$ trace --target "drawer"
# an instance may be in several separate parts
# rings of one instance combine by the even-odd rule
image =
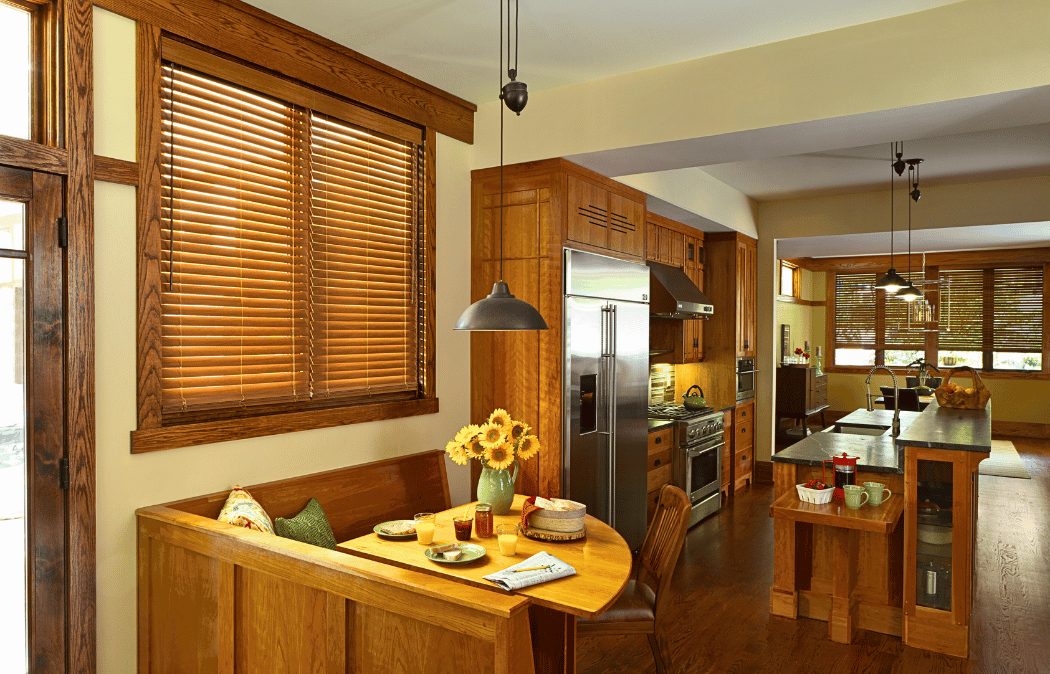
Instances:
[[[753,432],[754,424],[752,419],[748,418],[745,422],[744,420],[737,424],[733,431],[734,442],[732,450],[737,451],[744,445],[753,445]]]
[[[811,409],[827,404],[828,398],[827,391],[818,394],[814,393],[811,399],[812,405]]]
[[[648,434],[648,452],[650,455],[664,451],[673,445],[674,431],[674,427],[671,427]]]
[[[657,469],[661,467],[671,465],[672,461],[672,449],[669,446],[668,448],[655,452],[650,451],[648,458],[648,465],[647,470],[650,471]]]
[[[663,465],[653,470],[648,471],[647,478],[647,491],[652,491],[660,488],[664,485],[670,482],[672,469],[670,465]]]
[[[735,453],[735,489],[741,488],[746,484],[752,481],[752,475],[754,459],[753,446],[748,446]]]

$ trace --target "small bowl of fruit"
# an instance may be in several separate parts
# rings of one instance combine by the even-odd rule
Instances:
[[[817,504],[825,504],[830,503],[834,490],[834,486],[825,484],[820,478],[813,478],[804,483],[796,485],[800,501]]]

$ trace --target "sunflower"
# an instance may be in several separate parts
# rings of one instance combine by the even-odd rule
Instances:
[[[488,449],[504,443],[506,439],[501,427],[491,422],[481,425],[480,432],[481,443]]]
[[[507,443],[501,443],[485,450],[485,456],[488,466],[493,469],[506,469],[514,462],[513,448]]]
[[[481,441],[480,437],[472,437],[462,445],[465,455],[469,458],[483,459],[485,455],[485,448]]]
[[[454,439],[446,444],[445,450],[451,459],[456,463],[460,465],[466,465],[469,458],[466,452],[461,444]]]
[[[508,412],[502,408],[498,408],[491,413],[488,419],[488,423],[499,427],[503,435],[510,435],[513,422]]]
[[[473,424],[465,426],[455,435],[455,441],[462,445],[466,445],[468,440],[477,436],[480,434],[480,426]]]
[[[537,437],[533,435],[525,435],[518,444],[518,454],[520,459],[525,460],[530,459],[540,451],[541,447],[540,443]]]
[[[530,427],[522,421],[512,421],[511,426],[510,434],[509,434],[512,441],[517,442],[523,436],[528,434]]]

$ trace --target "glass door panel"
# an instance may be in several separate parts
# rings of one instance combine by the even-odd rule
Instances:
[[[917,500],[918,504],[916,554],[916,605],[947,611],[951,610],[951,582],[953,527],[952,509],[953,501],[952,463],[943,461],[917,460]]]
[[[0,134],[26,139],[30,138],[31,110],[31,90],[32,56],[30,43],[31,33],[31,14],[27,9],[0,1],[0,62],[3,66],[0,70],[0,89],[3,93],[4,103],[0,107]]]
[[[28,533],[26,516],[27,488],[25,366],[25,259],[12,255],[12,251],[24,248],[25,206],[20,203],[0,200],[0,255],[0,598],[0,653],[6,653],[11,672],[28,670],[27,558]]]

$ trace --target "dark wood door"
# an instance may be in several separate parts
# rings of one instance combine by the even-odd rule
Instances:
[[[64,351],[63,260],[58,221],[62,213],[63,186],[61,177],[0,166],[0,401],[0,550],[6,572],[0,575],[0,621],[6,626],[18,626],[0,635],[0,647],[11,665],[21,669],[21,653],[26,656],[26,671],[40,672],[65,671],[65,646],[67,558],[65,536],[67,510],[63,474],[65,452],[63,370]]]

